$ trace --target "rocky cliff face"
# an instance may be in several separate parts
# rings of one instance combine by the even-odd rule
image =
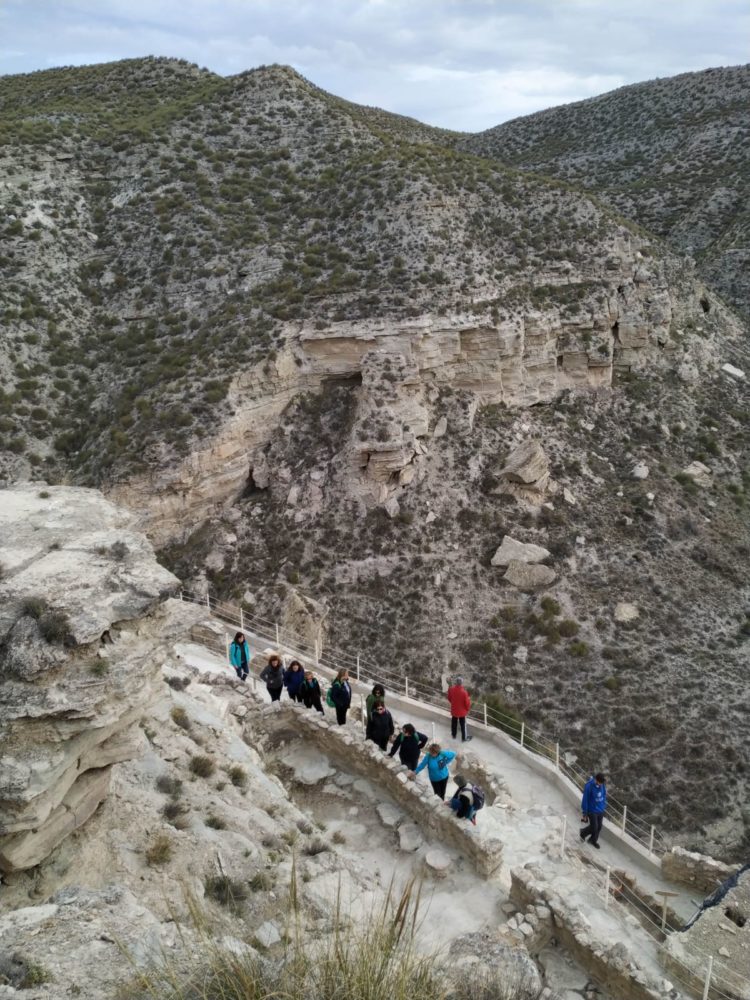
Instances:
[[[148,616],[157,613],[159,602],[178,585],[175,577],[157,564],[149,542],[133,530],[134,516],[113,506],[95,491],[42,485],[4,489],[0,498],[0,677],[0,728],[3,756],[0,771],[0,866],[5,872],[35,866],[69,834],[87,820],[107,794],[112,765],[141,753],[143,739],[137,724],[154,698],[162,651],[158,633],[149,632]]]

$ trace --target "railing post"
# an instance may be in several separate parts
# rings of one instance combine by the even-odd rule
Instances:
[[[627,805],[623,805],[622,821],[621,828],[623,833],[627,832],[626,831],[627,811]]]
[[[488,726],[488,722],[487,705],[488,704],[484,703],[483,708],[484,722],[484,726],[487,727]]]
[[[702,1000],[708,1000],[711,976],[712,976],[713,956],[709,956],[706,971],[706,975],[703,989]]]
[[[360,655],[361,654],[357,653],[356,660],[356,678],[359,683],[360,680]]]
[[[280,632],[278,624],[275,624],[275,636],[277,651],[280,645]],[[317,664],[317,653],[316,655],[316,666]],[[317,649],[317,642],[316,647]]]
[[[565,843],[567,828],[567,815],[563,815],[562,826],[561,840],[560,853],[560,859],[564,858],[565,852]]]
[[[366,736],[367,722],[365,700],[364,696],[360,694],[361,713],[362,719],[362,724],[363,732]]]
[[[183,599],[183,592],[181,589],[179,592],[179,599],[182,603]]]
[[[240,604],[239,611],[239,615],[240,629],[244,634],[244,615],[242,606]]]
[[[556,770],[560,770],[560,760],[559,741],[555,745],[555,762]]]
[[[225,651],[226,659],[227,663],[230,663],[230,641],[228,635],[225,634]]]
[[[650,828],[649,849],[649,854],[653,854],[654,837],[655,833],[655,828],[652,824]]]
[[[314,660],[316,668],[318,667],[319,663],[319,646],[318,641],[316,638],[314,649]]]
[[[608,909],[609,904],[610,886],[610,877],[611,869],[608,865],[606,869],[605,888],[605,894],[604,899],[605,909]]]
[[[405,680],[405,697],[408,698],[409,696],[409,684],[408,677],[406,677]]]
[[[522,721],[521,728],[520,741],[520,745],[523,749],[524,745],[525,725],[525,722]]]
[[[435,723],[433,722],[431,723],[432,731],[432,741],[434,744],[436,737],[436,730]]]
[[[206,597],[206,605],[210,613],[210,594],[207,590]]]

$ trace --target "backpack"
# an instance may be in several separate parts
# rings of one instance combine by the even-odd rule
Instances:
[[[335,703],[332,696],[332,687],[329,687],[326,696],[326,704],[330,707],[335,707]]]
[[[475,811],[479,811],[483,808],[485,801],[485,794],[482,788],[476,785],[472,785],[473,803]]]

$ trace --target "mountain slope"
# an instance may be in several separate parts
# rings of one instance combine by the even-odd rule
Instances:
[[[556,177],[591,191],[627,217],[668,240],[678,250],[695,255],[702,275],[732,303],[750,311],[750,101],[750,65],[697,72],[628,86],[604,95],[520,118],[459,141],[459,147],[498,158],[501,162]]]
[[[0,79],[2,232],[0,448],[5,479],[64,478],[103,487],[134,511],[183,580],[252,602],[273,621],[291,586],[327,603],[336,644],[399,662],[428,684],[445,672],[463,672],[476,695],[503,701],[541,730],[573,733],[581,762],[614,771],[614,782],[639,812],[685,836],[737,851],[745,832],[747,690],[743,670],[747,636],[748,452],[746,385],[723,365],[748,366],[745,328],[681,257],[583,191],[455,148],[457,136],[328,95],[285,67],[267,67],[226,79],[173,60],[138,61]],[[548,549],[538,587],[516,585],[535,572],[491,564],[505,534]],[[510,455],[537,442],[546,454],[525,486],[504,473]],[[636,625],[615,618],[621,602],[639,606]],[[704,712],[715,720],[712,740],[695,741]]]

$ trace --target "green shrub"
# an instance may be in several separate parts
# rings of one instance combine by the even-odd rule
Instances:
[[[158,791],[162,793],[170,796],[174,799],[179,798],[182,793],[183,784],[182,781],[167,774],[163,774],[158,776],[155,781],[155,786]]]
[[[105,660],[97,659],[90,664],[89,671],[93,676],[99,677],[103,677],[109,672],[109,665]]]
[[[170,715],[174,723],[180,728],[185,730],[189,730],[192,724],[186,710],[182,707],[178,706],[174,706],[171,710]]]
[[[316,837],[305,844],[302,850],[305,855],[311,856],[315,856],[330,850],[330,846],[320,838]]]
[[[578,634],[580,627],[576,621],[569,619],[563,619],[557,626],[560,636],[566,638],[570,638]]]
[[[505,732],[517,739],[520,735],[523,718],[519,712],[513,707],[498,693],[485,693],[481,698],[480,704],[486,704],[488,709],[488,724]]]
[[[206,826],[217,830],[222,830],[226,829],[226,823],[224,819],[211,813],[204,821]]]
[[[247,899],[248,891],[246,884],[222,874],[208,877],[204,880],[205,893],[208,897],[224,906],[238,908],[243,901]],[[242,1000],[242,996],[238,995],[236,1000]]]
[[[244,768],[239,765],[233,765],[228,771],[231,783],[237,787],[244,787],[247,782],[247,774]]]
[[[561,609],[559,602],[548,596],[544,596],[541,601],[541,607],[544,618],[548,619],[559,615]]]
[[[173,852],[171,839],[165,834],[159,834],[154,839],[146,850],[145,855],[148,866],[157,866],[165,864],[171,860]]]
[[[39,629],[44,639],[49,643],[62,643],[70,638],[70,623],[66,614],[60,611],[51,610],[44,613],[39,620]]]
[[[47,603],[43,598],[34,596],[29,596],[22,601],[21,608],[22,614],[29,616],[37,620],[39,620],[44,613],[47,607]]]
[[[569,644],[568,649],[572,656],[583,657],[587,656],[589,652],[589,648],[586,642],[578,640]]]
[[[203,755],[196,755],[191,758],[189,765],[189,770],[196,776],[207,778],[213,775],[216,769],[216,765],[210,757]]]

